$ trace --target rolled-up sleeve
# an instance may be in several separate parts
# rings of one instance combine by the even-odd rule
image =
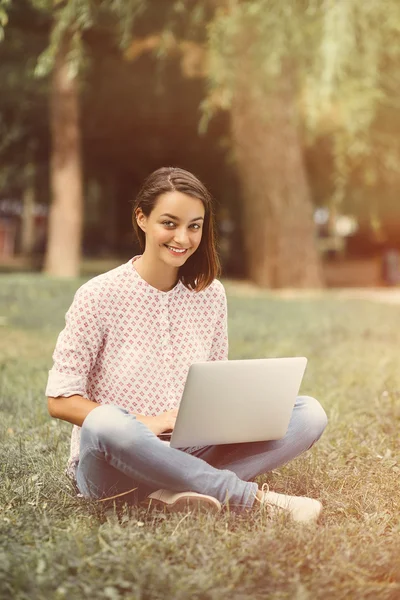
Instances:
[[[66,315],[66,326],[59,335],[53,355],[54,364],[49,374],[45,395],[53,397],[79,395],[85,396],[88,376],[94,365],[101,345],[103,336],[101,319],[99,313],[97,295],[91,287],[87,283],[76,292],[73,302]]]
[[[217,361],[228,360],[228,335],[227,312],[227,300],[225,290],[222,284],[220,282],[220,293],[218,299],[217,316],[211,350],[210,352],[209,361]]]

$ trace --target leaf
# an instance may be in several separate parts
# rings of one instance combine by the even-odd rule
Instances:
[[[8,16],[6,12],[0,6],[0,25],[1,27],[5,27],[7,25],[8,21]]]

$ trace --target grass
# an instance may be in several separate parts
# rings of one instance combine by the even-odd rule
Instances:
[[[400,437],[400,372],[398,364],[400,306],[390,306],[366,301],[338,299],[328,292],[317,299],[279,299],[272,294],[243,297],[232,284],[227,285],[229,309],[230,358],[305,355],[310,359],[301,392],[319,397],[329,416],[329,425],[321,441],[308,453],[264,478],[274,490],[319,497],[326,508],[318,527],[310,528],[281,521],[271,522],[264,513],[255,512],[245,517],[228,512],[219,516],[169,515],[121,504],[107,505],[79,500],[63,472],[69,449],[70,424],[49,419],[44,392],[54,344],[73,294],[81,281],[51,281],[40,275],[3,275],[0,279],[0,481],[0,599],[72,598],[205,600],[312,599],[400,599]]]

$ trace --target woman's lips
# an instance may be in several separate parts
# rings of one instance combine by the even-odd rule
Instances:
[[[186,254],[188,250],[189,249],[179,249],[175,250],[174,247],[173,247],[166,245],[165,246],[170,252],[172,254],[175,256],[182,256]]]

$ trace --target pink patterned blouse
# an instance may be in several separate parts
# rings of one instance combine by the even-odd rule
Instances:
[[[115,404],[131,412],[153,416],[179,406],[189,367],[194,362],[228,360],[227,307],[225,291],[221,282],[215,279],[208,288],[200,292],[189,291],[180,281],[171,291],[162,292],[143,280],[131,263],[138,259],[139,254],[125,264],[92,279],[79,288],[66,315],[66,326],[59,335],[53,356],[54,364],[50,372],[45,394],[52,397],[81,395],[101,404]],[[70,457],[67,470],[70,475],[74,474],[79,455],[80,428],[73,425]]]

